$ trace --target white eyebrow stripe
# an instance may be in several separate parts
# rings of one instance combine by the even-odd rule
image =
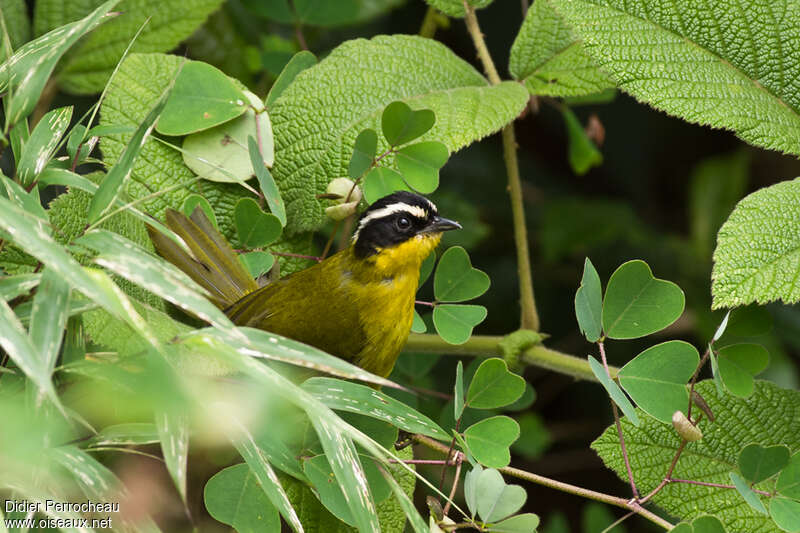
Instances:
[[[427,219],[429,214],[425,209],[419,206],[409,204],[402,202],[398,202],[373,211],[362,218],[352,238],[353,241],[356,241],[360,232],[370,221],[388,216],[400,212],[405,212],[422,219]],[[436,209],[432,202],[426,199],[431,207],[431,211],[435,214],[437,213]]]

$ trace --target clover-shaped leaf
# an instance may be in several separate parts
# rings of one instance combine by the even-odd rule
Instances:
[[[462,344],[468,340],[472,333],[473,328],[487,317],[487,311],[485,307],[474,305],[450,304],[442,304],[435,307],[433,313],[433,319],[434,325],[439,335],[447,342],[451,344]]]
[[[510,462],[509,446],[519,438],[520,430],[518,423],[509,417],[501,415],[485,419],[469,427],[464,433],[466,443],[476,460],[487,467],[498,468],[507,466]]]
[[[781,471],[776,484],[776,490],[784,496],[798,500],[800,500],[800,452],[796,452],[791,458],[788,465]]]
[[[770,502],[769,512],[774,522],[783,530],[792,533],[797,533],[800,529],[800,501],[798,501],[782,497],[773,497]]]
[[[377,200],[398,190],[409,190],[401,174],[392,169],[378,166],[371,169],[364,179],[363,192],[367,203],[373,203]]]
[[[435,113],[429,109],[425,109],[414,111],[405,103],[400,101],[391,102],[384,110],[381,119],[382,132],[388,143],[392,146],[398,146],[409,142],[421,136],[433,127],[435,120]]]
[[[501,407],[511,404],[523,395],[525,388],[525,380],[519,376],[509,371],[505,361],[498,358],[490,358],[481,363],[471,381],[467,392],[466,405],[473,408],[482,409],[492,409]]]
[[[662,422],[670,423],[674,411],[685,411],[688,406],[689,395],[685,384],[693,374],[699,362],[699,355],[696,348],[690,344],[682,341],[669,341],[651,347],[642,352],[624,366],[618,373],[620,384],[642,410]]]
[[[589,355],[588,360],[593,373],[615,403],[635,426],[639,427],[641,423],[634,407],[616,382],[611,379],[606,372],[604,367],[593,357]]]
[[[415,309],[414,311],[412,324],[411,331],[414,333],[425,333],[427,330],[427,326],[424,320]]]
[[[766,480],[781,471],[789,462],[790,456],[790,452],[788,447],[780,445],[776,446],[764,447],[757,443],[753,443],[746,446],[740,451],[737,463],[740,471],[745,479],[752,483],[757,483]]]
[[[164,135],[180,136],[208,129],[231,120],[245,113],[248,108],[246,96],[233,82],[228,76],[209,64],[197,61],[187,61],[182,67],[156,127],[156,131]]]
[[[246,533],[268,530],[280,530],[280,521],[277,509],[273,505],[261,487],[247,464],[241,463],[224,469],[213,476],[206,484],[204,490],[204,499],[206,508],[211,516],[217,520],[233,527],[237,532]]]
[[[180,211],[184,213],[188,217],[190,217],[194,210],[199,207],[210,221],[214,227],[218,228],[216,216],[208,200],[199,194],[190,194],[182,203]]]
[[[600,279],[598,274],[588,257],[585,260],[584,270],[581,284],[575,296],[575,311],[579,327],[586,339],[590,342],[596,342],[600,337],[602,333],[602,324],[601,320],[602,306],[602,288]]]
[[[726,533],[723,525],[716,516],[709,515],[705,515],[695,519],[693,522],[683,522],[671,530],[672,533]]]
[[[364,129],[356,138],[352,155],[350,160],[348,174],[353,180],[357,179],[369,169],[376,155],[378,137],[376,132],[371,129]]]
[[[465,249],[459,246],[449,248],[439,260],[434,279],[434,295],[438,302],[460,302],[476,298],[486,292],[490,285],[490,280],[488,275],[472,266],[468,255]]]
[[[234,210],[234,222],[239,239],[244,246],[250,248],[264,247],[273,242],[280,236],[282,229],[280,221],[275,215],[263,212],[253,198],[243,198],[238,201]]]
[[[253,278],[257,278],[270,270],[274,264],[275,258],[272,254],[262,251],[255,251],[242,254],[239,257]]]
[[[495,533],[529,533],[536,530],[540,521],[538,515],[531,513],[524,513],[506,519],[491,526],[487,531]]]
[[[732,394],[744,398],[750,396],[754,389],[754,376],[760,373],[767,367],[769,360],[769,354],[763,346],[756,344],[736,344],[723,347],[719,351],[717,363],[720,377],[725,386]]]
[[[672,324],[681,314],[684,308],[685,298],[682,290],[675,284],[670,281],[655,279],[648,264],[640,260],[633,260],[623,264],[613,273],[608,283],[603,303],[602,316],[603,329],[609,338],[620,339],[630,339],[645,336],[660,330]]]
[[[395,155],[397,165],[407,184],[419,193],[427,194],[437,190],[439,182],[439,171],[447,161],[449,154],[447,147],[442,143],[435,141],[417,143],[404,147],[398,150]]]
[[[498,471],[492,468],[483,469],[477,464],[468,474],[465,480],[465,493],[469,493],[470,497],[467,501],[473,516],[476,512],[484,522],[492,522],[504,519],[519,510],[526,501],[527,495],[524,489],[518,485],[507,485]]]

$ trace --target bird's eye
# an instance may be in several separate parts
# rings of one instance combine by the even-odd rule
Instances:
[[[411,226],[411,222],[408,218],[404,217],[401,217],[396,220],[396,225],[399,230],[403,231],[408,230]]]

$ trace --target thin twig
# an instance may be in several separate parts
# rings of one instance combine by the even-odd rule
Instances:
[[[666,480],[668,484],[669,483],[681,483],[697,485],[711,487],[727,489],[736,489],[735,485],[724,484],[696,481],[694,480],[676,479],[671,478]],[[769,492],[751,488],[755,493],[770,497],[774,495]]]
[[[456,471],[455,471],[453,484],[448,498],[446,503],[443,509],[443,513],[446,517],[449,513],[451,502],[453,501],[459,482],[464,455],[460,452],[457,452],[455,460],[456,462]]]
[[[711,354],[711,346],[710,344],[700,361],[695,371],[690,380],[690,384],[689,401],[687,411],[687,418],[691,420],[692,409],[693,405],[693,398],[694,388],[699,374],[706,362],[709,358]]]

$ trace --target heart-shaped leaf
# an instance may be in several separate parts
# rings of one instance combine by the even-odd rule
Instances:
[[[756,344],[737,344],[723,347],[719,351],[718,363],[719,374],[726,388],[734,395],[745,398],[751,395],[754,389],[754,376],[765,370],[769,362],[769,354],[763,346]]]
[[[789,448],[781,445],[768,447],[764,447],[759,444],[754,443],[746,446],[740,451],[737,463],[744,478],[752,483],[758,483],[767,479],[778,473],[789,463],[790,455]]]
[[[594,357],[589,356],[588,359],[592,372],[607,392],[611,398],[633,424],[638,427],[641,423],[634,407],[614,380],[610,379],[604,368]]]
[[[400,101],[395,101],[386,106],[383,112],[381,122],[383,135],[391,146],[398,146],[418,138],[432,128],[435,122],[435,113],[429,109],[414,111],[405,103]]]
[[[444,253],[439,261],[434,278],[434,295],[438,302],[460,302],[476,298],[488,290],[490,283],[489,275],[473,267],[466,250],[458,245],[450,248]]]
[[[509,417],[500,415],[485,419],[469,427],[464,433],[466,443],[476,460],[487,467],[498,468],[507,466],[510,462],[509,446],[519,438],[520,431],[518,423]]]
[[[655,418],[666,423],[671,423],[672,416],[675,411],[686,411],[689,398],[686,383],[693,374],[699,362],[699,354],[695,347],[683,341],[669,341],[651,347],[642,352],[624,366],[618,373],[620,384],[640,408]]]
[[[589,342],[596,342],[600,337],[602,333],[602,324],[601,320],[602,306],[602,288],[600,279],[598,274],[588,257],[585,260],[584,270],[581,284],[575,295],[575,312],[580,330]]]
[[[762,514],[766,515],[767,511],[763,503],[759,497],[751,488],[743,478],[734,472],[730,472],[729,476],[733,483],[737,491],[751,508]]]
[[[364,179],[363,191],[366,201],[370,204],[385,196],[399,190],[409,190],[401,174],[394,170],[383,167],[375,167],[368,173]]]
[[[197,61],[187,61],[183,66],[157,125],[155,130],[164,135],[180,136],[208,129],[231,120],[243,114],[248,109],[246,96],[224,73],[209,64]]]
[[[773,497],[770,502],[770,515],[776,524],[784,531],[792,533],[800,532],[800,501],[797,501],[782,497]]]
[[[204,489],[204,499],[207,510],[214,519],[231,526],[239,533],[254,533],[267,530],[271,531],[280,529],[280,521],[278,513],[258,483],[247,464],[242,463],[224,469],[213,476],[207,483]]]
[[[503,519],[519,510],[525,502],[527,497],[525,490],[519,485],[506,485],[501,474],[495,469],[489,468],[478,472],[474,490],[477,513],[484,522],[492,522]]]
[[[240,242],[247,248],[256,248],[265,246],[273,242],[280,236],[282,229],[280,221],[275,215],[263,212],[253,198],[242,198],[237,203],[234,212],[234,222]]]
[[[348,174],[353,180],[357,179],[369,169],[373,162],[376,155],[378,137],[376,132],[371,129],[365,129],[356,138],[348,170]]]
[[[194,210],[198,207],[202,210],[214,227],[218,228],[216,216],[209,202],[202,196],[198,194],[190,194],[184,201],[181,207],[181,211],[188,217],[191,217]]]
[[[485,307],[476,305],[442,304],[435,307],[433,313],[433,320],[435,328],[442,339],[451,344],[462,344],[468,340],[472,333],[473,328],[487,317],[487,311]]]
[[[466,405],[473,408],[482,409],[492,409],[501,407],[511,404],[521,396],[525,390],[525,380],[519,376],[509,371],[505,361],[498,358],[491,358],[482,362],[472,379],[467,394]]]
[[[239,257],[253,278],[257,278],[270,270],[274,264],[275,258],[272,254],[262,251],[255,251],[242,254]]]
[[[184,163],[199,176],[211,181],[222,182],[239,182],[248,180],[255,173],[248,152],[248,138],[253,137],[260,140],[262,165],[272,166],[274,158],[274,147],[271,123],[266,111],[258,113],[252,108],[247,108],[244,114],[217,126],[186,136],[183,142],[183,150],[182,155]],[[244,92],[249,101],[261,104],[260,99],[251,93]]]
[[[800,501],[800,451],[792,456],[788,465],[781,471],[776,484],[776,490],[783,495]]]
[[[669,281],[654,278],[649,265],[640,259],[623,263],[612,275],[608,283],[603,303],[602,316],[603,329],[609,338],[620,339],[630,339],[645,336],[660,330],[672,324],[681,314],[684,308],[685,299],[683,291],[675,284]]]
[[[448,161],[449,153],[445,144],[435,141],[422,142],[407,146],[397,151],[395,157],[398,168],[408,185],[416,191],[423,194],[431,193],[438,188],[439,180],[439,170]]]
[[[464,497],[468,508],[473,518],[477,512],[478,500],[478,482],[484,469],[479,464],[475,464],[465,476],[464,481]],[[494,490],[502,490],[502,488],[499,484],[495,484],[498,488]]]
[[[704,515],[693,520],[692,524],[694,533],[726,533],[725,528],[718,518],[711,515]]]
[[[539,518],[536,514],[530,513],[523,513],[509,518],[491,526],[487,531],[497,533],[529,533],[536,530],[540,522]]]

